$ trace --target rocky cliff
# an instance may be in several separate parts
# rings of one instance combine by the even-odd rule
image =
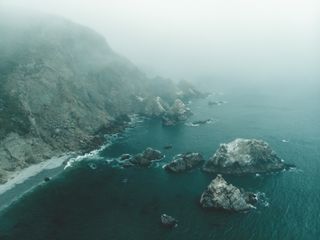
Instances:
[[[102,36],[90,29],[79,25],[62,18],[34,13],[29,13],[18,14],[11,10],[1,9],[0,14],[0,164],[0,182],[4,182],[8,173],[59,154],[70,151],[86,151],[95,146],[102,143],[101,133],[118,130],[118,125],[127,121],[126,116],[131,113],[139,113],[149,115],[156,115],[153,111],[159,111],[153,104],[159,102],[169,106],[178,98],[182,98],[198,94],[184,83],[177,85],[166,79],[150,79],[128,60],[113,51]]]

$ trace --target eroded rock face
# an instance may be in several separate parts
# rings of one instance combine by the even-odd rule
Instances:
[[[121,164],[124,167],[129,167],[137,165],[135,166],[145,167],[149,166],[152,162],[152,161],[156,161],[161,159],[165,156],[159,151],[149,147],[150,148],[145,149],[142,153],[135,154],[137,155],[124,154],[120,156],[119,160],[122,161]]]
[[[196,167],[201,165],[204,161],[204,160],[203,156],[199,153],[196,153],[195,152],[191,153],[179,154],[174,157],[172,161],[164,166],[165,169],[172,172],[182,172],[196,168]]]
[[[160,97],[158,96],[153,98],[145,100],[145,106],[144,113],[148,116],[158,117],[164,115],[167,111],[169,107],[168,108],[168,104]]]
[[[179,122],[187,120],[187,119],[192,113],[190,109],[184,104],[182,100],[178,99],[176,99],[174,103],[168,111],[163,115],[162,119],[163,125],[167,126],[171,126],[176,124]]]
[[[268,143],[261,140],[251,139],[240,139],[240,138],[226,144],[221,144],[219,148],[213,156],[205,164],[203,168],[204,171],[216,173],[235,174],[258,173],[277,171],[285,169],[290,167],[294,165],[285,164],[281,158],[272,150]]]
[[[201,196],[200,203],[203,208],[221,209],[225,210],[236,211],[242,211],[249,210],[255,207],[250,203],[252,199],[252,195],[250,199],[247,193],[241,191],[236,187],[231,184],[228,184],[219,173],[216,178],[212,181],[204,192]]]

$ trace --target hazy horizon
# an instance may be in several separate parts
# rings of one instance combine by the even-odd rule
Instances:
[[[27,8],[62,16],[76,22],[90,27],[104,35],[110,46],[117,52],[129,59],[149,75],[158,75],[178,80],[183,79],[192,80],[213,78],[218,81],[252,82],[259,83],[286,80],[285,82],[317,81],[319,74],[318,66],[320,62],[319,39],[319,15],[320,3],[311,0],[279,1],[273,0],[269,1],[265,0],[257,2],[248,0],[240,1],[181,1],[157,0],[153,1],[141,0],[135,2],[127,0],[119,1],[79,1],[71,0],[67,1],[53,0],[42,1],[38,0],[2,0],[5,5]]]

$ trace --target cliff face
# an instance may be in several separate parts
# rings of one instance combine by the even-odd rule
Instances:
[[[137,113],[153,114],[146,111],[149,99],[154,99],[158,97],[169,102],[182,95],[178,87],[168,80],[158,79],[154,80],[149,79],[128,60],[118,55],[109,47],[104,38],[95,32],[87,28],[57,17],[35,14],[16,14],[11,11],[0,10],[0,160],[0,182],[5,180],[6,174],[11,171],[28,166],[30,164],[70,150],[74,151],[84,149],[96,138],[97,131],[102,128],[106,129],[118,117],[124,114]]]

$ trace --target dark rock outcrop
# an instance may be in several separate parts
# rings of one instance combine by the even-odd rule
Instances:
[[[183,172],[197,167],[203,164],[204,160],[203,156],[199,153],[187,153],[183,154],[179,154],[174,157],[172,161],[164,166],[164,170],[165,169],[169,171],[178,173],[179,172]]]
[[[171,228],[173,227],[177,227],[178,223],[178,221],[174,218],[173,217],[166,214],[162,214],[160,218],[161,222],[163,226]]]
[[[200,203],[203,208],[212,209],[220,209],[234,211],[243,211],[251,209],[255,207],[250,203],[254,202],[252,200],[253,196],[249,195],[246,193],[242,192],[237,188],[231,184],[228,184],[219,173],[216,178],[212,181],[204,192],[201,196]],[[247,196],[252,196],[250,197]]]
[[[203,167],[204,171],[215,173],[234,174],[259,173],[270,172],[275,171],[279,171],[294,166],[284,163],[283,161],[271,148],[267,143],[261,140],[251,139],[237,139],[227,144],[221,144],[219,148],[213,156],[213,157],[206,162]]]
[[[167,145],[163,147],[165,148],[164,149],[168,150],[173,148],[173,146],[171,145]]]
[[[145,149],[142,153],[139,153],[135,155],[125,154],[121,155],[119,159],[120,161],[120,165],[124,167],[128,167],[135,166],[145,167],[150,166],[153,161],[161,160],[164,156],[160,151],[149,147],[150,148]]]
[[[207,124],[213,121],[210,119],[204,119],[206,120],[202,120],[194,121],[191,123],[194,125],[202,125]]]

